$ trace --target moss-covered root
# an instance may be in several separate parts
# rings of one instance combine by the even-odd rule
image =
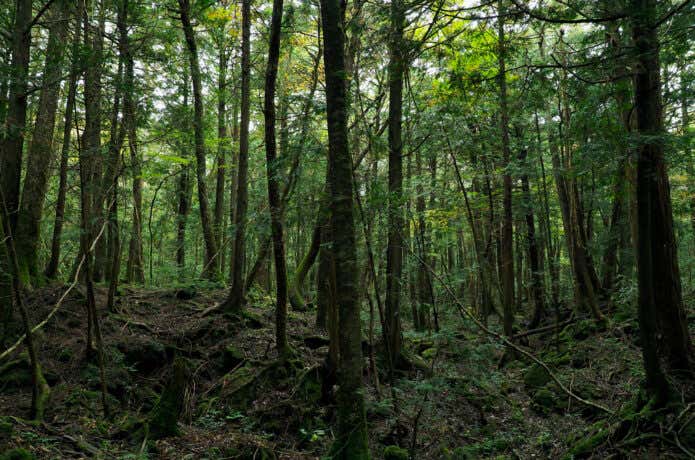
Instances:
[[[178,420],[183,408],[184,400],[184,395],[190,376],[190,370],[186,358],[178,357],[174,360],[172,377],[163,391],[158,401],[150,413],[148,419],[148,437],[151,439],[158,439],[166,437],[176,436],[179,434],[178,425]]]

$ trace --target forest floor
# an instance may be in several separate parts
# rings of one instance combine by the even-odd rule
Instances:
[[[30,375],[25,353],[0,364],[0,458],[5,449],[24,448],[40,459],[100,458],[109,459],[264,459],[314,459],[325,455],[331,442],[335,413],[331,402],[321,402],[321,369],[327,349],[327,338],[314,328],[314,312],[290,312],[288,331],[297,359],[280,366],[275,359],[272,298],[256,293],[250,296],[251,304],[245,325],[211,308],[225,296],[222,290],[199,288],[148,290],[124,288],[115,312],[101,311],[106,360],[106,374],[112,418],[103,417],[97,365],[84,359],[86,322],[81,292],[73,290],[61,308],[39,334],[40,360],[52,393],[43,424],[27,422],[30,405]],[[695,424],[690,406],[658,427],[623,423],[625,415],[608,416],[567,396],[541,367],[525,359],[513,360],[500,369],[504,348],[453,315],[439,320],[448,326],[437,334],[406,333],[405,340],[412,356],[419,356],[433,372],[414,371],[396,374],[393,387],[388,384],[388,372],[380,373],[379,392],[368,369],[369,346],[364,342],[366,402],[373,457],[383,459],[385,446],[400,446],[415,459],[520,458],[570,458],[687,458],[688,449],[695,450]],[[618,312],[610,326],[599,331],[591,321],[575,321],[559,331],[531,336],[528,343],[572,392],[624,415],[637,396],[643,375],[634,322]],[[188,370],[178,436],[152,441],[142,434],[141,421],[148,419],[164,388],[171,386],[174,356],[185,356]],[[52,286],[33,292],[28,302],[36,322],[46,317],[66,287]],[[105,289],[98,288],[97,305],[105,305]],[[610,426],[626,426],[619,438]],[[671,436],[677,423],[680,436]],[[690,389],[677,388],[686,395]]]

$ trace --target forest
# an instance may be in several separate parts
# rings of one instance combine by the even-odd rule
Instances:
[[[77,459],[386,459],[695,459],[695,148],[695,1],[679,0],[0,0],[0,460]]]

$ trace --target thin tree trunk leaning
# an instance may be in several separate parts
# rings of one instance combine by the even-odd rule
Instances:
[[[222,305],[225,310],[237,314],[241,312],[245,303],[245,284],[243,276],[243,269],[245,260],[246,238],[245,232],[246,226],[246,216],[248,204],[248,186],[247,182],[248,172],[250,97],[250,44],[251,0],[242,0],[242,47],[241,70],[241,106],[239,144],[238,171],[237,176],[236,207],[234,217],[234,242],[231,260],[231,287],[228,297]]]
[[[286,331],[287,321],[287,275],[282,217],[282,207],[279,186],[280,179],[277,169],[277,149],[275,127],[276,118],[275,97],[280,48],[283,8],[283,0],[274,0],[271,21],[269,49],[265,80],[264,113],[265,127],[266,168],[268,184],[268,195],[276,279],[276,346],[280,356],[286,355],[289,350]]]
[[[321,230],[327,219],[324,213],[323,205],[322,207],[312,233],[312,237],[309,249],[298,265],[291,284],[290,285],[289,297],[292,308],[299,311],[306,309],[303,288],[303,284],[310,269],[316,259],[321,247]]]
[[[19,274],[19,269],[18,256],[15,248],[13,235],[10,228],[5,235],[3,224],[8,209],[5,205],[4,193],[0,189],[0,199],[2,203],[2,211],[3,219],[0,219],[0,240],[4,241],[7,252],[14,300],[19,309],[25,331],[25,339],[32,371],[32,387],[31,416],[33,420],[42,421],[46,403],[50,394],[50,389],[43,375],[40,364],[37,356],[36,347],[27,309],[24,300],[24,295],[23,288]]]
[[[674,233],[669,183],[664,158],[663,129],[659,52],[659,43],[655,24],[657,16],[655,0],[631,0],[631,22],[636,61],[634,76],[634,96],[639,142],[637,146],[638,161],[637,170],[637,204],[638,226],[637,250],[638,284],[638,315],[646,375],[647,388],[664,404],[667,398],[667,382],[660,364],[660,354],[672,369],[692,370],[692,347],[683,306],[677,251]]]
[[[320,0],[324,37],[324,61],[326,88],[327,122],[329,142],[329,186],[331,201],[330,233],[333,259],[333,296],[338,313],[339,341],[338,373],[340,384],[338,388],[338,427],[336,439],[332,448],[332,456],[337,460],[365,460],[370,458],[368,445],[367,428],[362,383],[362,369],[361,330],[357,286],[356,246],[353,213],[353,196],[352,163],[348,144],[347,119],[347,92],[344,47],[345,41],[342,9],[339,0]]]
[[[217,265],[214,260],[218,255],[212,220],[210,214],[210,209],[207,192],[206,177],[206,157],[203,128],[203,101],[201,77],[197,46],[193,28],[190,18],[190,0],[178,0],[180,11],[180,16],[188,49],[191,78],[193,86],[194,110],[194,118],[193,122],[194,128],[196,164],[196,173],[198,189],[198,195],[205,251],[205,256],[202,276],[209,279],[217,279],[218,275]]]
[[[68,5],[63,1],[56,1],[51,7],[49,19],[51,23],[46,51],[46,56],[33,135],[28,151],[27,170],[25,177],[16,234],[18,238],[16,244],[19,266],[23,279],[35,284],[39,275],[38,260],[38,246],[40,235],[40,227],[51,166],[53,162],[53,138],[60,85],[60,79],[63,69],[63,59],[66,53],[64,43],[67,31],[68,15]]]

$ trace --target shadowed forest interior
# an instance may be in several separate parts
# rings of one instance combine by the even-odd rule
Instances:
[[[695,232],[694,83],[695,1],[679,0],[0,0],[0,460],[63,459],[363,459],[695,458]]]

